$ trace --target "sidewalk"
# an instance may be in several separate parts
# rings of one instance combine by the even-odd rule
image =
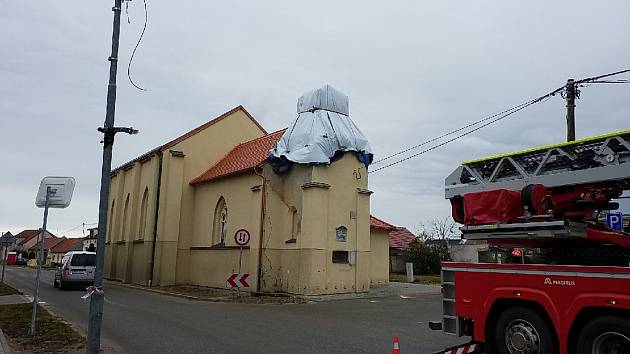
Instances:
[[[11,350],[10,349],[6,338],[3,333],[1,329],[0,330],[0,354],[11,354]]]
[[[0,296],[0,305],[7,305],[27,303],[33,301],[22,295],[16,294],[14,295],[8,295]],[[11,352],[8,342],[4,334],[0,328],[0,354],[10,354]]]

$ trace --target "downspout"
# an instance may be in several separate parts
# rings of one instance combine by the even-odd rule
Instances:
[[[264,228],[264,224],[266,205],[266,180],[263,174],[257,171],[258,166],[254,168],[255,174],[261,177],[262,181],[261,192],[262,192],[261,203],[260,223],[259,242],[258,262],[257,275],[257,284],[256,291],[261,292],[262,265],[262,252],[263,248]]]
[[[154,215],[153,236],[152,249],[150,263],[150,273],[148,282],[148,286],[151,287],[153,282],[154,272],[154,265],[156,248],[158,225],[159,207],[161,184],[162,172],[163,156],[162,152],[158,150],[157,155],[159,160],[158,164],[159,164],[158,168],[157,179],[156,200],[155,211]]]

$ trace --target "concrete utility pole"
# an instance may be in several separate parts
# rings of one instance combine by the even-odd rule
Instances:
[[[566,101],[567,113],[566,117],[567,123],[567,142],[575,141],[575,109],[576,87],[574,79],[568,79],[566,86]]]
[[[87,347],[87,354],[97,354],[100,350],[100,340],[104,298],[104,293],[102,289],[103,281],[104,254],[107,219],[112,153],[115,134],[119,132],[123,132],[136,135],[138,131],[131,128],[114,127],[116,92],[116,82],[120,29],[120,19],[122,4],[122,0],[115,0],[112,10],[114,13],[111,54],[108,59],[110,63],[110,73],[107,96],[105,125],[97,130],[104,134],[103,143],[103,150],[98,227],[96,254],[96,266],[94,280],[94,286],[88,290],[90,294],[90,302]]]

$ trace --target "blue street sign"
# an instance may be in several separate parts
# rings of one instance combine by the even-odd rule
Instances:
[[[623,231],[623,214],[620,212],[616,211],[612,211],[607,213],[606,218],[606,223],[608,228],[619,231]]]

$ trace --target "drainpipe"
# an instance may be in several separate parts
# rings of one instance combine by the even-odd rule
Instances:
[[[160,193],[161,185],[162,171],[163,155],[160,150],[157,154],[159,160],[158,165],[156,196],[156,203],[154,216],[153,235],[152,249],[150,263],[150,273],[148,282],[148,286],[151,287],[153,282],[154,270],[154,264],[157,238],[158,222],[159,209]]]
[[[257,280],[257,292],[261,291],[262,265],[262,252],[263,248],[264,228],[264,224],[266,205],[266,180],[263,174],[258,172],[257,167],[255,167],[254,170],[255,174],[261,177],[262,181],[262,185],[261,190],[262,194],[261,201],[260,226],[259,239],[259,252],[258,257]]]

